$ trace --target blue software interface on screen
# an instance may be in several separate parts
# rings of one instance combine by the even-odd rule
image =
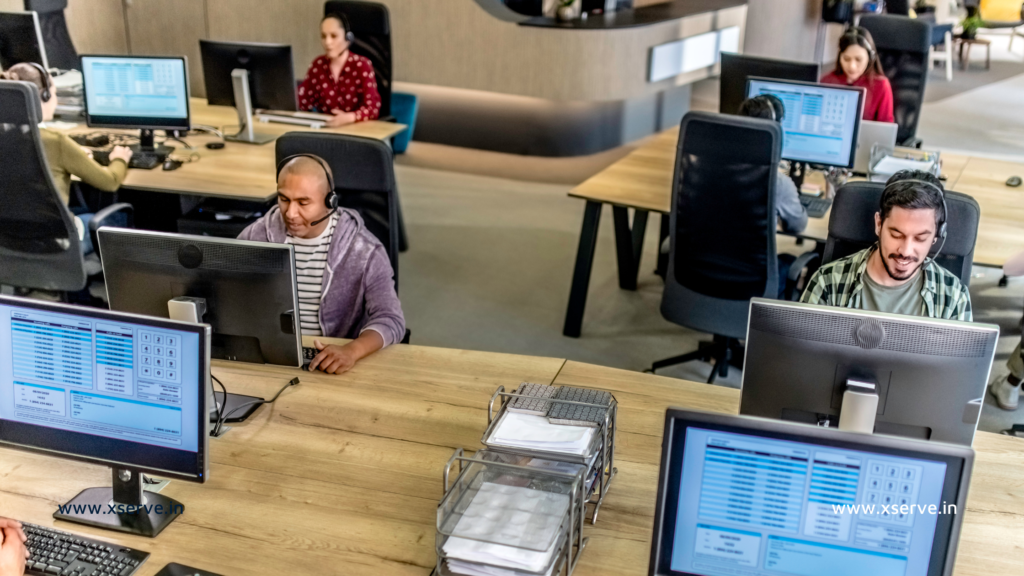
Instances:
[[[672,570],[708,576],[763,576],[783,574],[806,576],[926,576],[938,514],[944,510],[940,501],[946,469],[944,463],[708,430],[692,427],[687,430],[671,563]],[[910,507],[909,513],[893,512],[881,506]]]
[[[781,99],[785,107],[785,116],[782,123],[783,137],[782,158],[795,161],[842,166],[848,166],[855,143],[855,131],[860,111],[858,91],[835,88],[819,85],[806,85],[756,80],[749,80],[748,97],[771,93]]]
[[[198,451],[199,357],[199,336],[193,333],[0,304],[0,419],[193,452]]]
[[[178,59],[99,57],[83,57],[82,62],[87,110],[91,116],[118,116],[164,118],[186,118],[188,114],[187,107],[187,87],[183,60]]]

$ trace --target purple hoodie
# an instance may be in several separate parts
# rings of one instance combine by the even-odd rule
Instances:
[[[355,338],[365,329],[373,329],[382,335],[385,347],[402,340],[405,334],[404,316],[396,292],[390,260],[382,244],[365,226],[360,216],[353,210],[339,208],[337,225],[327,255],[327,265],[324,273],[319,318],[325,337]],[[276,205],[264,216],[249,226],[239,235],[238,239],[279,243],[285,243],[288,231]]]

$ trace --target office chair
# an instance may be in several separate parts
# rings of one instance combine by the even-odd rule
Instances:
[[[885,13],[896,15],[909,16],[910,12],[910,0],[885,0]]]
[[[870,32],[875,42],[881,64],[892,86],[894,101],[894,117],[898,125],[897,142],[904,146],[920,147],[921,141],[915,138],[929,70],[930,45],[932,41],[931,22],[894,15],[868,15],[861,18],[860,25]]]
[[[67,0],[24,0],[25,11],[37,11],[49,66],[64,70],[79,69],[79,58],[69,33],[65,18],[64,11],[68,4]]]
[[[46,161],[38,127],[42,114],[40,99],[35,85],[27,82],[0,81],[0,160],[3,176],[0,180],[0,285],[64,292],[74,292],[85,288],[89,277],[101,273],[102,269],[96,252],[83,255],[76,225],[72,215],[59,196]],[[103,225],[132,225],[132,206],[122,203],[109,206],[94,215],[88,230],[96,247],[96,230]]]
[[[357,211],[363,219],[368,230],[373,233],[384,246],[395,274],[396,291],[398,286],[398,232],[400,225],[398,190],[394,175],[392,151],[388,145],[378,140],[338,134],[293,132],[280,136],[276,142],[276,159],[278,163],[289,156],[297,154],[313,154],[324,159],[330,167],[335,179],[335,190],[339,197],[339,205]]]
[[[727,376],[729,364],[742,362],[742,349],[738,342],[746,336],[750,297],[778,298],[778,269],[776,245],[775,181],[780,159],[781,129],[778,123],[767,120],[702,112],[689,112],[682,119],[674,174],[669,236],[670,240],[669,260],[661,308],[662,314],[668,321],[715,335],[713,342],[702,342],[697,351],[653,363],[649,371],[695,360],[715,362],[708,381]]]
[[[834,199],[829,224],[829,230],[822,258],[823,265],[869,247],[878,240],[874,230],[874,214],[878,211],[880,199],[885,185],[879,182],[850,182],[839,188]],[[948,211],[947,239],[936,261],[959,278],[964,287],[970,285],[973,257],[980,216],[980,206],[971,196],[946,190],[945,198]],[[938,245],[931,250],[933,255]]]
[[[348,20],[355,38],[350,48],[352,52],[368,58],[372,63],[376,76],[378,89],[382,102],[379,119],[391,121],[392,67],[392,56],[390,18],[387,6],[379,3],[354,0],[330,0],[325,2],[324,14],[344,14]]]

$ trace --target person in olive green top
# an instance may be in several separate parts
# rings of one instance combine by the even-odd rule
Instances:
[[[48,165],[58,192],[65,204],[69,203],[69,194],[72,176],[76,176],[85,183],[105,192],[115,192],[124,180],[132,153],[128,147],[115,146],[110,153],[110,165],[105,168],[93,160],[85,150],[71,139],[67,134],[40,126],[40,135]],[[2,74],[2,79],[28,82],[36,85],[40,95],[44,123],[52,120],[57,107],[56,93],[50,74],[43,74],[41,68],[27,64],[16,64]],[[83,251],[87,253],[92,251],[90,236],[84,233],[92,214],[82,214],[77,217],[81,223],[79,233],[82,240]]]

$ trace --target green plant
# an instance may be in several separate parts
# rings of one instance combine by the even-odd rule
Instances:
[[[966,17],[960,24],[963,30],[964,35],[968,37],[973,37],[979,28],[985,27],[985,22],[977,14]]]

